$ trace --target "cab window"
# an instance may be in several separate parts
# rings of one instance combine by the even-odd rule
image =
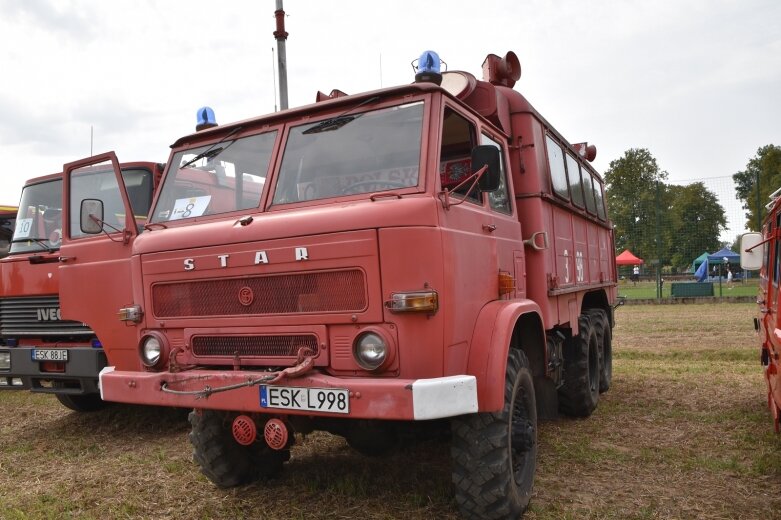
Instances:
[[[469,121],[449,107],[445,109],[442,130],[442,144],[440,152],[439,172],[442,189],[449,189],[460,195],[466,195],[472,182],[467,182],[458,187],[471,173],[471,153],[476,144],[476,133],[474,125]],[[465,200],[475,203],[481,204],[480,191],[474,188]]]

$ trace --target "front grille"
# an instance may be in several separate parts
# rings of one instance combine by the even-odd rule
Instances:
[[[328,312],[356,312],[364,310],[367,304],[364,275],[359,269],[267,275],[243,278],[219,279],[155,284],[152,289],[152,307],[155,316],[159,318],[251,315],[271,315]]]
[[[59,296],[43,296],[41,297],[16,297],[0,298],[0,336],[7,337],[56,337],[91,336],[95,334],[84,323],[59,319]]]
[[[193,352],[195,356],[252,357],[296,357],[301,348],[307,349],[306,355],[317,355],[319,351],[317,336],[307,334],[305,335],[263,335],[241,336],[196,336],[192,338]]]

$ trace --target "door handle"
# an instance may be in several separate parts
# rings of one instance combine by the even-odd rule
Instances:
[[[496,225],[492,224],[483,224],[482,226],[483,230],[493,233],[496,229]]]

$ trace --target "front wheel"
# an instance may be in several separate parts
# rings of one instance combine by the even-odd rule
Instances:
[[[504,406],[500,412],[472,414],[453,418],[451,422],[452,436],[451,451],[456,500],[463,517],[477,519],[496,519],[519,518],[527,508],[531,497],[537,454],[537,417],[533,381],[527,358],[521,350],[511,349],[508,357],[505,381]]]
[[[189,437],[194,449],[193,455],[203,474],[218,487],[227,488],[249,483],[263,477],[272,477],[280,474],[284,462],[289,459],[289,449],[275,451],[268,447],[262,439],[249,446],[240,445],[232,435],[231,425],[235,414],[210,410],[193,410],[188,416],[192,428]]]
[[[99,394],[55,394],[59,402],[68,409],[78,412],[95,412],[103,409],[109,404],[102,400]]]

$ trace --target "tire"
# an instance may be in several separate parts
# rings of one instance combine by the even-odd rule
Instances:
[[[533,381],[527,358],[521,350],[511,349],[508,357],[504,389],[504,406],[500,412],[490,413],[479,413],[455,417],[451,421],[451,454],[453,465],[452,477],[455,488],[455,497],[462,516],[468,519],[518,519],[526,509],[531,498],[537,455],[537,419]]]
[[[235,414],[210,410],[193,411],[188,415],[191,428],[189,438],[194,450],[192,455],[201,468],[202,473],[212,482],[220,488],[227,488],[249,483],[264,477],[274,477],[280,473],[284,462],[289,460],[289,449],[274,451],[266,445],[262,438],[250,446],[242,446],[235,440],[231,431],[231,425]]]
[[[603,309],[591,309],[585,312],[590,319],[596,333],[599,347],[599,374],[600,378],[599,385],[599,392],[603,393],[609,390],[612,382],[612,333],[607,315]]]
[[[599,373],[599,346],[596,333],[589,318],[582,314],[579,318],[579,330],[578,335],[569,339],[565,345],[564,356],[564,381],[559,390],[559,409],[563,414],[575,417],[587,417],[591,415],[598,405],[600,380]]]
[[[71,410],[78,412],[95,412],[103,409],[109,404],[101,399],[99,394],[59,394],[55,394],[57,399],[62,405]]]

